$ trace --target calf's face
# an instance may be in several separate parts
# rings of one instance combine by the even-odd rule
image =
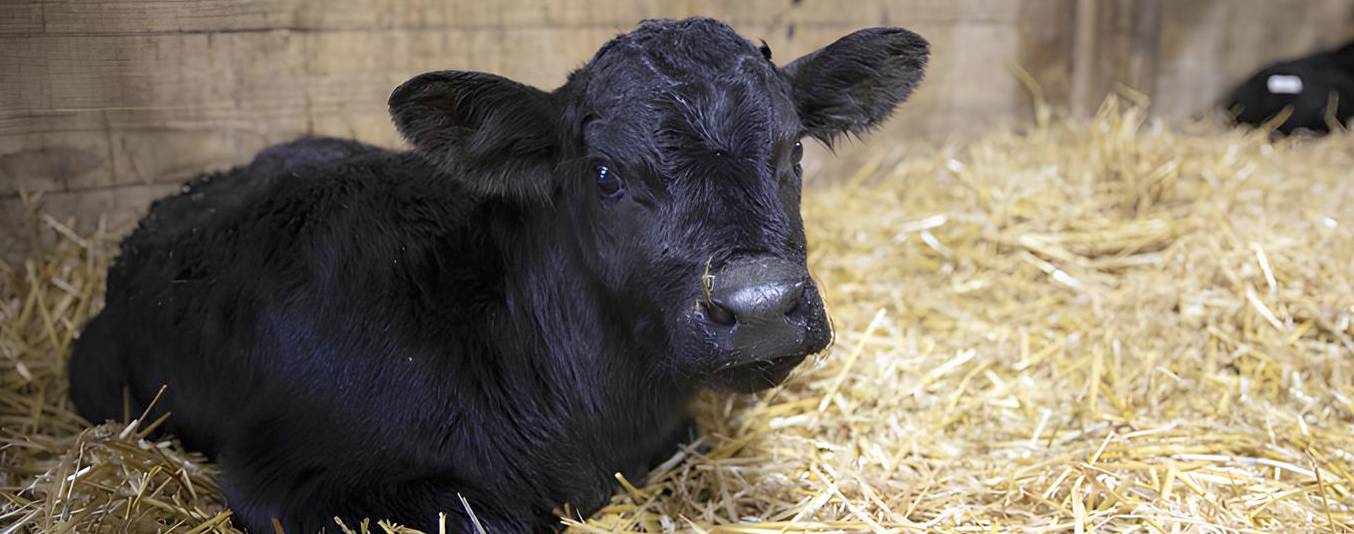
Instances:
[[[582,275],[608,308],[605,318],[616,329],[647,348],[653,369],[677,380],[739,391],[753,391],[776,385],[805,357],[826,348],[831,336],[820,295],[806,268],[806,247],[800,211],[802,138],[811,137],[828,144],[841,135],[862,133],[883,121],[920,81],[927,57],[927,42],[909,31],[885,27],[860,31],[779,68],[767,48],[747,42],[727,26],[709,19],[645,22],[636,30],[611,40],[561,88],[550,94],[487,73],[437,72],[418,76],[396,89],[389,102],[397,127],[421,154],[473,191],[535,210],[551,210],[551,229],[567,236],[558,245],[580,260]]]

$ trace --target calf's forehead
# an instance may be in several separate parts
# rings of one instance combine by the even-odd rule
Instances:
[[[722,23],[707,19],[689,19],[681,21],[647,21],[638,29],[607,42],[585,68],[584,100],[593,117],[600,120],[606,136],[648,136],[679,126],[708,135],[709,146],[728,144],[736,123],[741,136],[752,134],[764,141],[779,141],[796,135],[799,127],[788,82],[760,49]]]
[[[596,79],[611,79],[618,75],[632,77],[642,83],[674,83],[697,77],[717,77],[741,70],[749,66],[749,59],[757,59],[763,67],[768,66],[757,47],[737,34],[731,27],[712,19],[693,18],[678,21],[668,20],[647,20],[631,32],[617,36],[602,46],[586,67]]]

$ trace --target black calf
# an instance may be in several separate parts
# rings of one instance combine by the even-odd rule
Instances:
[[[491,533],[551,530],[563,505],[587,514],[607,502],[617,472],[635,481],[693,435],[686,410],[696,390],[709,386],[748,392],[776,385],[806,356],[824,349],[830,336],[822,302],[805,266],[806,248],[800,216],[800,140],[862,133],[883,121],[921,78],[928,44],[910,31],[886,28],[863,30],[785,66],[716,20],[650,21],[608,43],[562,87],[548,93],[490,74],[452,71],[420,75],[394,90],[390,110],[413,152],[391,152],[349,141],[312,139],[267,149],[250,165],[193,180],[182,193],[156,202],[110,268],[106,307],[79,337],[71,365],[72,394],[79,411],[92,421],[120,418],[124,387],[139,414],[163,384],[168,388],[152,415],[173,411],[165,430],[219,460],[237,525],[270,533],[274,519],[289,532],[335,530],[333,519],[386,518],[430,531],[443,511],[456,531],[469,529],[463,497]]]
[[[1320,134],[1327,133],[1332,126],[1343,127],[1354,114],[1354,41],[1338,49],[1323,52],[1295,60],[1284,61],[1266,67],[1235,89],[1227,101],[1227,107],[1238,123],[1261,125],[1285,113],[1290,114],[1275,126],[1285,136],[1301,129]]]

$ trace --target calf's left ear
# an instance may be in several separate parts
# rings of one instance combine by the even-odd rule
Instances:
[[[558,150],[558,140],[555,135],[558,119],[548,93],[493,74],[459,71],[437,71],[417,76],[395,88],[387,103],[398,132],[415,147],[415,151],[436,165],[448,176],[480,194],[523,201],[548,202],[553,189],[549,174]]]
[[[829,145],[836,137],[845,133],[860,134],[883,122],[898,104],[906,100],[923,77],[929,54],[929,43],[919,35],[901,28],[872,28],[854,32],[823,48],[795,60],[783,68],[790,81],[797,110],[808,134]]]

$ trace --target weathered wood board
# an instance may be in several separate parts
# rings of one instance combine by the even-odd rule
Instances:
[[[709,15],[731,22],[746,36],[767,40],[779,61],[788,61],[860,27],[902,24],[930,38],[934,55],[926,84],[870,145],[918,137],[937,139],[1026,123],[1031,116],[1031,96],[1010,72],[1015,65],[1032,72],[1050,102],[1092,110],[1105,91],[1123,82],[1155,97],[1155,110],[1171,118],[1200,113],[1229,85],[1261,63],[1354,36],[1354,3],[1343,0],[1009,0],[752,0],[729,2],[710,0],[504,0],[0,0],[0,225],[0,247],[15,247],[20,191],[44,191],[47,209],[60,216],[78,214],[83,225],[108,212],[115,222],[131,221],[149,199],[196,173],[242,163],[268,144],[307,134],[352,137],[387,146],[401,145],[385,113],[385,98],[396,84],[421,72],[443,68],[493,71],[544,88],[555,87],[609,38],[644,18]],[[861,146],[846,145],[837,154],[847,161],[860,158]]]

